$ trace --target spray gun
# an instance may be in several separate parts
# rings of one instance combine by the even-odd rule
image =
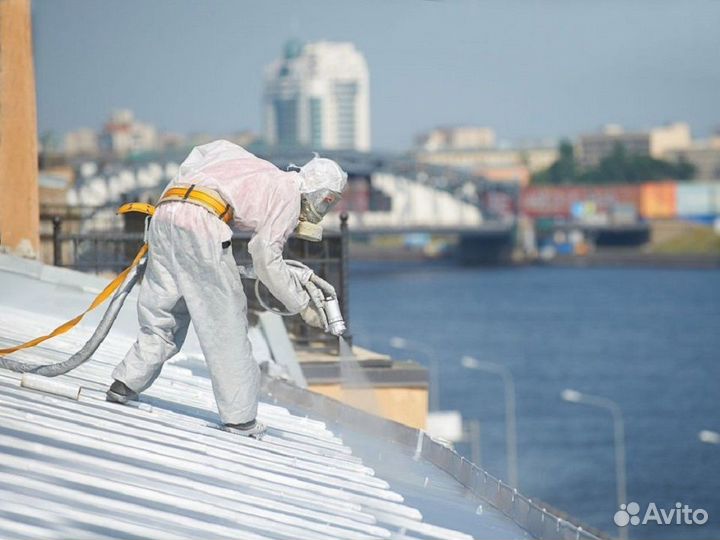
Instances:
[[[296,276],[307,292],[313,305],[319,312],[327,331],[336,336],[340,336],[345,332],[346,328],[335,289],[330,283],[316,275],[312,270],[302,263],[294,260],[286,260],[285,262]],[[297,314],[279,310],[268,305],[262,298],[260,292],[260,283],[252,269],[240,266],[239,269],[242,276],[255,279],[255,294],[258,301],[264,309],[282,316],[291,316]]]
[[[342,315],[338,298],[333,287],[327,282],[313,273],[310,279],[305,285],[312,301],[320,313],[330,333],[336,336],[342,335],[346,331],[346,326]]]

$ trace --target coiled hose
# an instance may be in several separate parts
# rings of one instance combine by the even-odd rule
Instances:
[[[66,373],[76,368],[90,359],[104,340],[112,327],[129,293],[143,274],[145,269],[146,262],[142,262],[130,270],[128,275],[122,285],[114,294],[101,320],[93,334],[83,347],[66,360],[62,362],[40,365],[20,361],[0,356],[0,367],[19,373],[32,373],[48,377],[55,377]]]

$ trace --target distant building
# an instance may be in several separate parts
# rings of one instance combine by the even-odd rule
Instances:
[[[483,148],[490,148],[495,146],[495,133],[493,129],[488,127],[484,127],[462,126],[463,127],[443,128],[437,128],[432,130],[417,137],[416,142],[417,147],[425,151],[478,149]]]
[[[436,165],[460,168],[493,181],[518,184],[522,186],[528,184],[532,174],[546,168],[556,161],[558,154],[556,147],[532,147],[530,148],[487,148],[465,149],[448,149],[432,151],[417,151],[415,155],[418,162]]]
[[[185,141],[187,146],[191,147],[203,145],[219,139],[223,139],[243,147],[247,147],[256,143],[260,140],[260,136],[248,130],[233,133],[223,134],[202,132],[198,133],[194,133],[187,137]]]
[[[99,151],[99,138],[97,132],[90,128],[83,128],[69,132],[64,136],[63,147],[65,155],[69,157],[84,156],[96,156]]]
[[[188,144],[188,138],[185,134],[174,132],[163,132],[159,134],[158,139],[159,148],[163,150],[171,150],[184,149]]]
[[[240,146],[245,147],[252,145],[258,142],[260,138],[257,134],[247,130],[245,131],[238,132],[224,136],[223,138]]]
[[[650,137],[650,155],[655,158],[663,158],[667,152],[677,150],[682,150],[690,148],[692,141],[690,126],[687,123],[679,122],[651,129],[649,133]]]
[[[474,174],[495,182],[519,184],[523,186],[528,184],[532,173],[547,167],[557,159],[557,151],[555,147],[496,148],[496,136],[493,128],[477,126],[462,126],[437,128],[415,137],[415,156],[418,162],[464,169]]]
[[[118,156],[123,157],[131,153],[157,150],[159,146],[159,139],[156,128],[152,125],[140,122],[135,119],[132,111],[124,109],[113,111],[100,136],[100,149]]]
[[[266,141],[271,145],[292,146],[305,146],[317,149],[352,149],[367,152],[370,148],[369,80],[367,64],[363,56],[352,43],[322,42],[302,44],[292,41],[286,44],[283,58],[274,62],[266,68],[264,96],[264,120]]]
[[[479,175],[492,182],[505,183],[513,183],[518,184],[523,187],[529,184],[531,179],[531,173],[528,167],[523,165],[511,165],[488,167],[478,167],[474,172]]]
[[[50,168],[40,172],[38,184],[39,190],[39,201],[41,209],[49,207],[62,207],[66,205],[67,197],[67,193],[74,181],[74,171],[72,167],[67,166]]]
[[[647,131],[633,132],[625,132],[621,126],[615,125],[608,125],[599,133],[581,135],[578,142],[578,152],[581,163],[587,166],[597,165],[602,159],[610,155],[618,144],[623,146],[628,153],[632,154],[652,156],[659,159],[669,151],[689,149],[692,141],[689,125],[685,123],[680,122],[654,128]]]
[[[673,150],[667,151],[664,155],[665,159],[673,161],[684,159],[696,167],[695,178],[705,180],[720,180],[720,135],[716,134],[711,138],[694,142],[689,148],[681,150]]]

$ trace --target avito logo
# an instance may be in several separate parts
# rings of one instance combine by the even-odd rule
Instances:
[[[627,504],[621,504],[618,511],[614,514],[614,521],[617,526],[623,527],[629,525],[644,525],[650,523],[654,523],[660,525],[704,525],[708,520],[708,514],[706,510],[702,509],[692,509],[688,505],[677,502],[674,507],[668,510],[659,507],[653,502],[649,503],[642,517],[640,517],[641,511],[640,505],[634,501]]]

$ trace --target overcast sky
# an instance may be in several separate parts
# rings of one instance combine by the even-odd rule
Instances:
[[[40,130],[64,131],[81,127],[99,127],[111,108],[126,107],[163,130],[219,132],[261,129],[262,67],[280,55],[283,43],[292,36],[304,40],[341,40],[354,42],[368,61],[371,79],[372,147],[395,150],[407,148],[417,132],[439,125],[475,124],[491,126],[505,140],[573,135],[613,122],[637,129],[676,120],[687,120],[697,135],[707,135],[720,123],[720,0],[491,0],[485,1],[343,0],[222,0],[33,0],[34,32]]]

